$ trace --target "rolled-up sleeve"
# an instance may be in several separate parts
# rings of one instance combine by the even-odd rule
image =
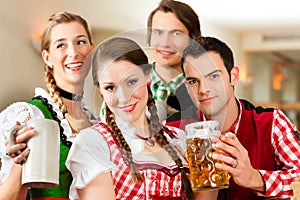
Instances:
[[[274,117],[272,135],[272,143],[274,148],[275,156],[275,160],[279,170],[274,171],[266,170],[259,170],[265,182],[266,190],[264,196],[273,197],[289,198],[293,196],[293,191],[291,185],[291,183],[295,178],[300,177],[300,146],[299,133],[297,129],[289,120],[283,112],[275,108],[274,113]]]

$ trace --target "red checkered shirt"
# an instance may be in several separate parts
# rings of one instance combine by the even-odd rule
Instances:
[[[276,109],[274,111],[274,118],[272,130],[272,144],[274,148],[276,165],[281,166],[281,170],[275,171],[259,170],[263,177],[265,181],[266,187],[266,191],[265,195],[270,196],[279,196],[284,198],[293,196],[291,185],[291,183],[295,178],[300,176],[300,147],[299,138],[299,133],[284,114],[280,110]]]
[[[239,140],[248,152],[251,163],[255,169],[259,169],[265,182],[266,190],[264,194],[256,192],[256,194],[260,196],[290,198],[294,195],[290,184],[295,178],[300,176],[300,135],[297,129],[284,114],[280,109],[264,109],[260,107],[255,107],[249,102],[245,100],[240,100],[236,99],[239,107],[239,116],[228,132],[229,131],[236,133]],[[169,118],[166,123],[167,125],[177,127],[184,129],[185,125],[192,122],[205,120],[204,114],[197,110],[190,109],[185,112],[180,113]],[[255,199],[253,192],[247,191],[249,195],[245,195],[246,188],[239,187],[231,180],[228,192],[230,191],[230,199]]]
[[[262,175],[265,182],[266,189],[265,194],[259,194],[261,195],[273,197],[289,198],[293,196],[293,192],[291,187],[291,183],[295,178],[300,176],[300,150],[299,133],[297,129],[290,121],[282,111],[278,109],[274,109],[273,113],[273,117],[271,137],[271,144],[272,144],[275,156],[275,163],[278,170],[273,171],[269,170],[259,170]],[[237,133],[240,123],[242,113],[241,111],[237,120],[231,128],[233,132]],[[240,110],[243,110],[240,100],[239,102]]]

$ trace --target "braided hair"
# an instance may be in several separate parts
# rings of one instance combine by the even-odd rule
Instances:
[[[92,65],[93,69],[93,76],[95,85],[99,87],[99,74],[108,63],[112,63],[114,61],[125,60],[137,65],[142,68],[142,69],[145,74],[149,74],[152,66],[148,64],[148,58],[138,44],[131,40],[130,39],[117,37],[118,38],[113,38],[103,43],[97,48],[93,57]],[[158,145],[162,147],[169,154],[180,170],[182,182],[185,194],[189,199],[193,199],[193,192],[191,188],[191,185],[184,169],[181,158],[178,156],[177,152],[168,141],[164,133],[158,117],[157,110],[153,96],[149,86],[148,87],[148,98],[147,105],[149,113],[151,114],[150,119],[150,124],[151,130]],[[106,107],[106,115],[105,119],[108,127],[112,132],[118,143],[124,155],[125,160],[129,165],[131,172],[132,177],[135,182],[142,181],[143,178],[138,168],[134,165],[131,149],[123,136],[121,131],[117,125],[115,119],[115,115],[111,111],[107,105]]]
[[[60,24],[73,22],[77,22],[82,25],[86,32],[89,40],[90,44],[92,44],[92,40],[90,31],[88,25],[88,24],[85,19],[84,19],[80,16],[72,13],[64,12],[58,12],[51,15],[48,20],[48,24],[43,33],[41,43],[41,51],[45,50],[49,52],[51,40],[50,41],[52,29],[57,25]],[[59,91],[57,89],[57,85],[55,80],[53,76],[53,70],[51,66],[47,66],[47,64],[46,63],[44,67],[45,73],[45,77],[46,87],[48,92],[55,103],[56,103],[66,119],[67,119],[72,129],[76,132],[78,132],[76,125],[73,122],[73,118],[69,115],[67,111],[67,107],[64,103]]]

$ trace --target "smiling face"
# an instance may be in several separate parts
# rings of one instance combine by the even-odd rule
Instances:
[[[93,46],[90,42],[86,31],[82,25],[77,22],[70,22],[68,23],[64,23],[54,26],[52,30],[51,29],[49,51],[43,50],[42,55],[44,60],[47,65],[53,69],[53,76],[58,86],[68,91],[73,92],[77,91],[73,88],[78,86],[80,89],[76,92],[81,92],[83,87],[85,78],[89,72],[90,64],[84,64],[85,60],[91,51]]]
[[[141,68],[134,64],[130,62],[123,60],[115,61],[103,70],[97,72],[100,73],[98,80],[100,92],[103,96],[103,100],[112,112],[123,120],[134,124],[139,125],[144,124],[146,118],[145,111],[147,103],[148,98],[147,83],[149,76],[144,74]]]
[[[183,50],[186,48],[189,42],[189,33],[187,28],[180,21],[173,12],[167,12],[157,11],[154,15],[152,21],[152,27],[150,45],[152,49],[152,52],[154,59],[159,65],[172,67],[177,70],[181,72],[180,66],[180,62]]]
[[[238,71],[237,67],[233,67],[231,71],[231,78],[230,78],[223,61],[219,54],[212,52],[208,52],[196,58],[191,56],[187,56],[184,64],[184,68],[186,79],[186,85],[189,93],[195,105],[209,118],[216,116],[224,115],[235,102],[234,91],[233,86],[237,83],[238,75]]]

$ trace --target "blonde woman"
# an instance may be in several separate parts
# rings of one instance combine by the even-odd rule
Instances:
[[[66,168],[64,164],[70,148],[75,137],[79,130],[90,126],[96,118],[84,105],[82,101],[85,80],[90,68],[87,58],[94,47],[87,22],[80,16],[72,13],[64,12],[59,12],[50,16],[48,25],[44,31],[41,43],[42,56],[45,63],[45,78],[47,91],[41,88],[36,88],[35,92],[35,96],[30,102],[20,102],[12,104],[1,113],[0,118],[0,151],[2,155],[2,160],[5,164],[2,168],[0,174],[3,182],[7,179],[13,162],[19,164],[23,161],[30,152],[30,149],[26,148],[26,140],[36,133],[31,127],[26,127],[18,131],[15,138],[16,145],[5,147],[3,141],[7,136],[8,130],[16,124],[26,124],[27,121],[33,118],[47,118],[55,120],[60,124],[60,137],[61,141],[60,148],[60,179],[59,186],[55,188],[37,189],[29,189],[31,199],[48,198],[68,199],[69,187],[72,180],[72,176]],[[21,150],[20,154],[16,153]]]

